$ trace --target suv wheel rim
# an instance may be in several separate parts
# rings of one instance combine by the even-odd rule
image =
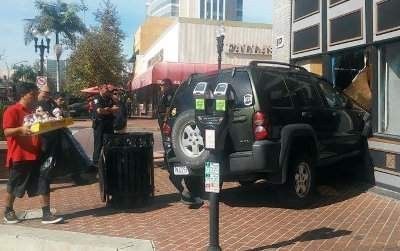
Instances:
[[[311,175],[310,166],[306,163],[301,161],[298,165],[294,174],[294,188],[296,193],[298,197],[303,198],[307,196],[309,192],[311,184]]]
[[[204,142],[199,129],[196,124],[192,123],[188,123],[190,124],[185,125],[180,137],[180,146],[187,157],[194,158],[200,156],[204,151]]]

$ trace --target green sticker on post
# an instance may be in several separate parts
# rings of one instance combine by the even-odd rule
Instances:
[[[203,99],[196,99],[195,102],[195,106],[196,110],[205,110],[205,100]]]
[[[216,111],[223,111],[223,113],[226,109],[226,101],[224,100],[216,100]]]

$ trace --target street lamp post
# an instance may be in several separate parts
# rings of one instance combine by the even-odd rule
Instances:
[[[57,79],[56,90],[58,94],[60,91],[60,58],[63,51],[62,46],[62,45],[57,43],[54,48],[55,50],[56,57],[57,61]]]
[[[217,29],[216,34],[217,45],[218,61],[218,69],[220,72],[221,68],[222,60],[222,55],[224,44],[225,34],[225,30],[224,26],[221,26]]]
[[[43,76],[44,72],[44,53],[47,48],[47,53],[49,53],[50,45],[50,38],[48,37],[50,33],[49,32],[45,32],[46,46],[42,37],[41,42],[38,46],[38,42],[39,38],[36,36],[39,34],[35,29],[33,32],[35,44],[35,51],[36,53],[39,48],[40,56],[40,71],[38,75],[41,76]]]

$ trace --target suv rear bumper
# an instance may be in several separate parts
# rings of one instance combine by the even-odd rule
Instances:
[[[256,141],[252,147],[252,151],[238,152],[234,153],[229,156],[229,166],[230,172],[235,173],[260,172],[264,172],[271,173],[279,171],[279,158],[281,146],[280,142],[275,142],[268,140],[263,140],[261,141]]]

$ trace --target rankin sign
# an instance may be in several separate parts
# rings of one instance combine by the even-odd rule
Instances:
[[[233,43],[227,44],[228,49],[227,53],[231,54],[246,55],[257,55],[272,56],[272,47],[267,45],[261,46],[256,45],[252,45]]]

